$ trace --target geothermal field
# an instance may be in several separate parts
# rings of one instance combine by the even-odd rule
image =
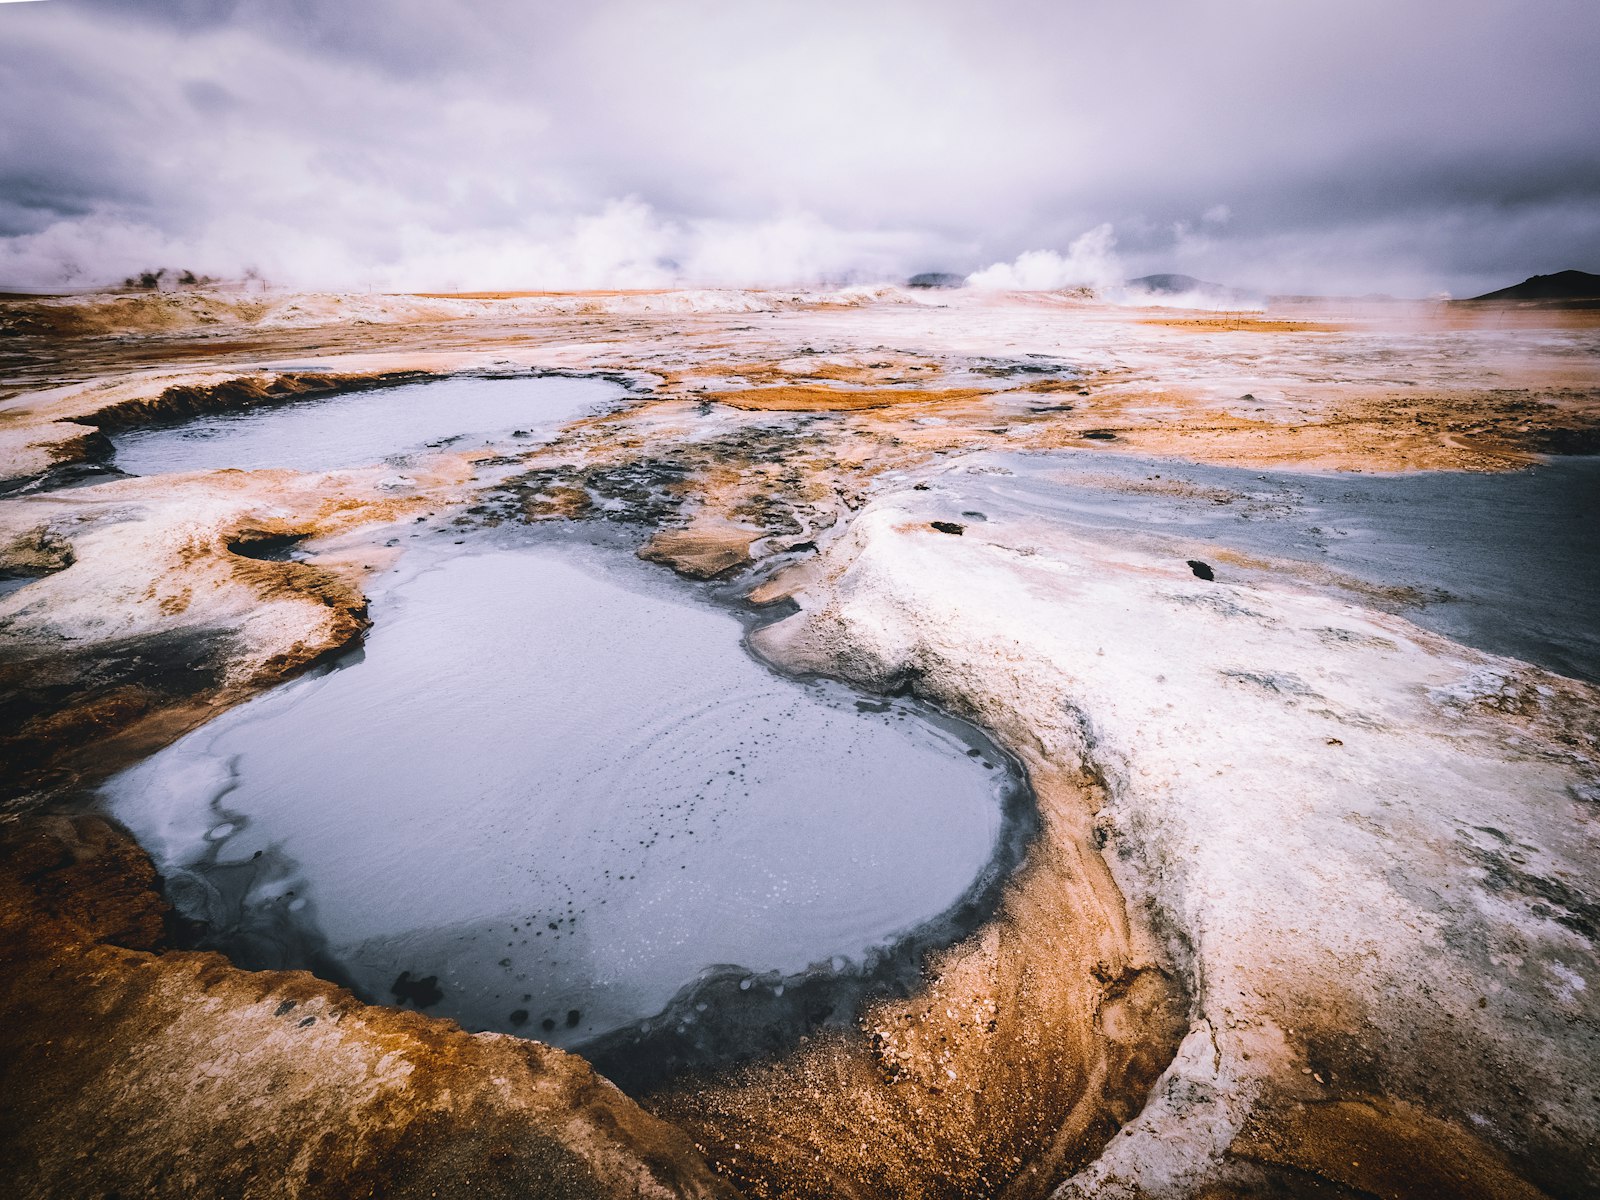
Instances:
[[[1600,308],[1533,302],[1278,301],[1240,311],[1109,303],[1090,292],[883,286],[784,291],[722,289],[456,295],[162,290],[0,300],[0,1153],[8,1196],[53,1196],[1382,1198],[1596,1196],[1600,1147]]]

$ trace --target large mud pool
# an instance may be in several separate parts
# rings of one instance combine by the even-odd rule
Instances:
[[[492,446],[526,446],[564,423],[593,411],[623,394],[619,385],[602,379],[555,376],[486,377],[466,376],[326,396],[247,411],[207,415],[173,426],[131,430],[113,435],[114,464],[120,471],[141,476],[232,468],[318,471],[370,465],[400,456],[447,449],[469,450]]]
[[[109,783],[104,799],[153,854],[179,912],[203,924],[202,941],[253,967],[310,967],[374,1000],[415,1005],[476,1030],[511,1031],[574,1047],[608,1034],[618,1076],[649,1074],[651,1016],[660,1057],[691,1062],[754,1051],[829,1016],[845,1020],[865,988],[914,984],[921,950],[973,928],[1020,852],[1030,809],[1016,768],[977,731],[908,700],[867,697],[832,682],[781,677],[743,650],[739,617],[622,552],[564,540],[454,551],[412,550],[377,589],[366,648],[336,669],[292,683],[228,713]]]

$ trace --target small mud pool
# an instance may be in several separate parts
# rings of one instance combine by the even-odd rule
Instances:
[[[473,450],[486,446],[515,447],[548,437],[559,426],[623,395],[620,386],[602,379],[540,376],[509,378],[460,377],[336,394],[235,413],[206,416],[177,425],[113,434],[114,465],[124,473],[146,475],[215,470],[281,468],[316,471],[372,465],[398,456],[441,450]]]
[[[716,999],[752,1004],[750,1020],[818,1020],[839,999],[820,996],[817,978],[861,979],[933,929],[936,940],[965,933],[1018,855],[1027,791],[1008,761],[976,731],[907,700],[868,698],[837,684],[780,677],[743,650],[739,618],[619,551],[565,541],[462,552],[412,551],[374,598],[375,627],[358,658],[233,710],[107,785],[107,803],[151,851],[181,912],[209,924],[207,940],[247,966],[309,966],[379,1002],[412,1004],[474,1028],[516,1032],[572,1047],[632,1026],[673,1006],[674,1056],[700,1058],[681,1036],[696,1021],[717,1022]],[[772,1007],[789,981],[813,1006],[803,1015]]]

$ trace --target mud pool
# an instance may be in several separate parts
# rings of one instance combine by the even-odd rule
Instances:
[[[1392,611],[1465,644],[1539,665],[1574,678],[1600,681],[1600,458],[1556,458],[1533,468],[1497,474],[1455,472],[1391,475],[1271,472],[1080,452],[981,455],[940,477],[953,520],[1047,515],[1086,530],[1161,546],[1178,561],[1211,558],[1218,585],[1288,568],[1305,581]]]
[[[376,1001],[412,1004],[474,1028],[517,1032],[571,1047],[661,1012],[682,988],[674,1029],[703,1018],[712,1003],[685,999],[708,986],[734,1004],[781,999],[786,982],[860,978],[893,957],[905,934],[961,935],[1017,857],[1015,815],[1027,791],[1006,758],[976,731],[906,700],[869,698],[834,683],[783,678],[743,650],[739,617],[615,548],[546,542],[451,553],[412,549],[374,592],[374,626],[364,650],[336,669],[294,682],[228,713],[109,783],[106,801],[151,852],[181,913],[206,923],[206,940],[249,967],[310,967]]]
[[[227,469],[283,468],[316,471],[364,466],[407,455],[442,449],[471,450],[494,445],[513,447],[544,439],[561,424],[591,412],[623,394],[619,385],[602,379],[553,376],[502,378],[471,376],[346,392],[241,412],[205,416],[176,425],[113,434],[114,466],[128,474],[147,475]]]

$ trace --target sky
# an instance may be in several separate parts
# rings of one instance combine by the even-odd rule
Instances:
[[[0,286],[96,285],[156,266],[233,278],[250,269],[285,287],[450,290],[796,285],[897,280],[919,270],[967,273],[994,287],[1106,286],[1149,272],[1177,272],[1268,293],[1471,295],[1539,273],[1600,265],[1600,5],[1590,0],[833,0],[0,0]]]

